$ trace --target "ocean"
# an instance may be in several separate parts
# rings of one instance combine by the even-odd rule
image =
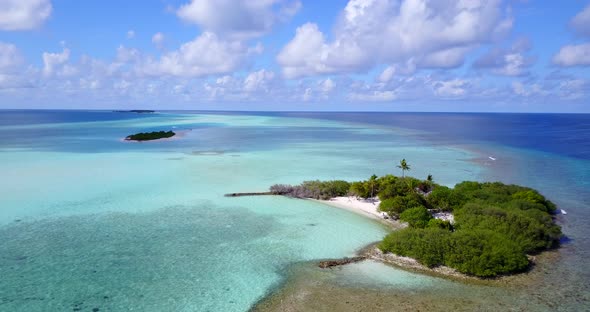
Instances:
[[[575,311],[588,310],[590,297],[590,245],[586,239],[590,234],[590,114],[365,113],[257,112],[162,112],[147,114],[102,111],[2,110],[0,116],[0,311],[187,311],[246,311],[306,286],[313,299],[314,286],[302,285],[300,280],[313,281],[344,297],[349,291],[366,294],[356,300],[373,300],[372,294],[397,294],[388,297],[389,303],[423,304],[427,307],[464,309]],[[386,236],[389,228],[362,216],[315,202],[272,196],[228,198],[225,193],[266,191],[271,184],[320,179],[362,180],[374,174],[399,174],[396,163],[404,157],[412,167],[409,174],[422,179],[431,173],[437,183],[451,186],[463,180],[494,181],[520,184],[536,188],[568,213],[557,217],[566,237],[563,246],[527,276],[507,285],[474,285],[414,273],[368,261],[331,271],[322,271],[314,266],[318,259],[352,256],[361,248]],[[122,140],[131,133],[172,129],[181,135],[170,140],[136,143]],[[317,301],[328,312],[331,303]]]

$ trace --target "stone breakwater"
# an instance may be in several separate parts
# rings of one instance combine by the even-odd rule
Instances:
[[[358,256],[356,257],[345,258],[339,259],[335,259],[320,261],[318,265],[321,268],[330,268],[334,267],[362,261],[367,259],[367,257],[365,256]]]

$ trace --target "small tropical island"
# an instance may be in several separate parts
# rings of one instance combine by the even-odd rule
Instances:
[[[153,110],[147,110],[137,109],[135,110],[116,110],[113,112],[122,113],[140,113],[138,114],[145,113],[155,113],[155,111]]]
[[[267,193],[252,193],[248,195],[280,195],[292,197],[328,201],[347,198],[349,204],[353,200],[371,203],[386,219],[397,220],[407,223],[406,227],[393,231],[382,240],[368,257],[403,266],[408,258],[427,268],[441,268],[479,278],[490,278],[527,271],[532,265],[532,257],[540,252],[558,247],[562,236],[561,228],[554,221],[556,206],[537,191],[531,188],[515,185],[508,185],[498,182],[482,182],[464,181],[451,188],[434,183],[431,175],[422,180],[404,175],[410,168],[404,158],[398,167],[402,169],[402,177],[387,175],[380,177],[373,175],[368,180],[351,183],[343,180],[323,181],[306,181],[299,185],[273,185]],[[350,260],[345,259],[341,262],[345,264]]]
[[[138,133],[136,134],[130,135],[125,138],[125,140],[130,141],[148,141],[161,139],[170,138],[176,135],[176,133],[172,131],[155,131],[153,132]]]

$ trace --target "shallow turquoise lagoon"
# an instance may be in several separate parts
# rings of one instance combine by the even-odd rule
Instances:
[[[451,186],[463,180],[498,180],[536,187],[569,213],[558,218],[571,241],[560,250],[560,260],[537,288],[502,292],[494,298],[513,296],[513,302],[535,302],[535,307],[553,307],[544,301],[558,302],[564,311],[586,307],[588,298],[588,247],[586,225],[590,220],[587,204],[590,200],[588,160],[468,139],[476,134],[465,131],[465,140],[433,136],[432,129],[416,130],[385,124],[274,114],[232,114],[170,113],[138,116],[90,112],[35,112],[25,121],[0,124],[0,311],[88,311],[98,307],[102,311],[245,311],[284,282],[296,264],[317,259],[350,256],[360,248],[383,237],[388,231],[381,224],[349,212],[308,201],[273,196],[228,198],[222,195],[232,192],[266,191],[274,183],[297,183],[312,179],[364,180],[372,174],[397,173],[396,162],[405,157],[412,167],[410,174],[419,178],[432,174],[437,182]],[[365,262],[342,269],[334,278],[337,284],[409,290],[415,292],[445,291],[485,301],[490,288],[465,285],[403,271],[375,263]],[[121,141],[126,136],[136,132],[172,129],[182,134],[178,139],[139,143]]]

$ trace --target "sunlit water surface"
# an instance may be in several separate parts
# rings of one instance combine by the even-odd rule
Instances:
[[[405,157],[412,166],[411,174],[419,178],[432,174],[438,183],[452,185],[463,180],[498,180],[536,187],[569,213],[559,218],[570,241],[561,250],[562,259],[548,276],[545,291],[563,303],[564,310],[586,306],[588,298],[588,250],[587,237],[589,186],[588,141],[575,147],[581,151],[557,153],[553,150],[481,138],[481,131],[495,132],[493,124],[504,120],[490,114],[480,128],[471,129],[463,135],[431,129],[433,117],[447,128],[463,124],[450,122],[457,115],[392,115],[391,120],[375,115],[301,114],[179,113],[139,114],[102,112],[32,111],[1,111],[0,118],[0,311],[136,310],[141,311],[244,311],[285,283],[287,273],[295,264],[318,259],[351,256],[360,248],[383,237],[389,230],[380,224],[355,214],[313,202],[272,196],[228,198],[222,195],[233,192],[264,191],[274,183],[297,183],[312,179],[362,180],[373,174],[396,173],[395,162]],[[452,289],[454,283],[377,264],[365,263],[351,266],[334,277],[335,284],[420,291],[432,287]],[[173,129],[181,135],[171,140],[141,143],[125,142],[121,138],[136,132]],[[397,119],[425,118],[424,127],[409,127]],[[460,286],[464,294],[481,295],[480,286]],[[528,292],[514,295],[521,300]],[[578,122],[587,126],[589,117]]]

